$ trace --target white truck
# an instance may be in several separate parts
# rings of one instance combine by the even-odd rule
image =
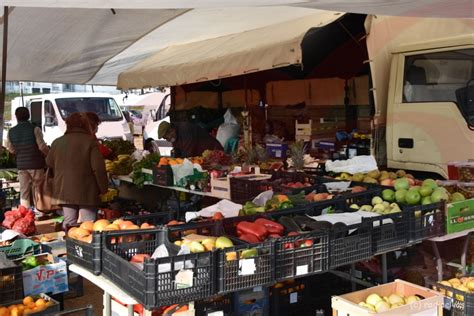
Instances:
[[[474,159],[474,27],[472,20],[462,19],[411,18],[405,17],[370,17],[366,20],[367,38],[367,47],[372,79],[372,88],[375,106],[374,126],[375,137],[372,145],[379,162],[385,161],[390,168],[414,170],[435,173],[447,177],[447,166],[450,161]]]
[[[22,98],[18,97],[13,100],[11,105],[12,115],[11,127],[17,124],[14,114],[16,108],[23,106],[27,107],[30,111],[31,115],[31,122],[42,128],[45,142],[49,145],[57,138],[63,135],[66,130],[66,125],[65,120],[71,113],[78,112],[93,112],[97,114],[102,122],[99,127],[97,134],[98,139],[119,139],[133,141],[133,136],[121,110],[111,95],[98,93],[63,93],[59,94],[50,94],[29,96]]]

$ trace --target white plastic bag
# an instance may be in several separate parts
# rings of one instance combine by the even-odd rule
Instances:
[[[240,126],[237,121],[235,117],[232,114],[230,109],[228,109],[224,115],[224,123],[221,124],[218,129],[217,133],[216,138],[220,143],[223,147],[224,147],[227,142],[230,138],[238,136],[240,130]]]
[[[373,156],[357,156],[351,159],[339,161],[340,160],[334,161],[329,161],[331,160],[326,161],[325,166],[326,171],[330,171],[338,173],[344,172],[352,174],[357,173],[367,173],[374,170],[378,170],[377,162]]]

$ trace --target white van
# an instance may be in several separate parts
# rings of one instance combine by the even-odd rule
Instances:
[[[97,114],[102,122],[99,127],[97,134],[98,139],[120,139],[133,141],[133,136],[122,112],[112,96],[108,94],[98,93],[62,93],[60,94],[53,94],[39,95],[24,97],[22,102],[21,97],[15,98],[12,102],[11,106],[12,110],[12,127],[17,124],[14,114],[17,107],[25,106],[30,110],[31,116],[31,122],[40,127],[43,132],[45,142],[49,145],[57,138],[63,135],[66,130],[65,120],[71,113],[78,112],[93,112]]]

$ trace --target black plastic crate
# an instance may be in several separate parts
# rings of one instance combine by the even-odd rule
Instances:
[[[153,166],[152,170],[153,174],[153,183],[158,185],[167,186],[173,186],[174,182],[174,178],[173,173],[171,166],[167,165],[163,165],[165,166]]]
[[[266,241],[258,244],[249,244],[226,248],[218,251],[217,266],[217,289],[219,294],[229,293],[260,286],[267,286],[275,282],[274,273],[275,266],[274,257],[274,241]],[[250,249],[255,249],[257,255],[247,258],[241,258],[242,252]]]
[[[67,260],[69,264],[70,263],[76,264],[95,274],[96,275],[100,275],[102,270],[102,242],[101,233],[97,232],[92,232],[92,239],[91,243],[87,243],[79,240],[68,237],[64,238],[66,239]]]
[[[469,316],[474,315],[474,293],[469,293],[453,288],[455,287],[448,286],[438,283],[433,286],[435,290],[439,291],[446,296],[445,299],[444,309],[450,311],[450,316]]]
[[[315,189],[317,185],[322,184],[314,176],[301,172],[276,171],[272,173],[272,178],[265,182],[269,189],[271,189],[275,192],[286,194],[297,194],[302,191],[304,191],[306,195],[311,192]],[[303,184],[307,183],[309,186],[297,188],[292,188],[287,186],[286,184],[291,183],[295,183],[297,182]]]
[[[168,241],[168,229],[158,229],[122,231],[123,232],[104,232],[103,237],[104,244],[103,255],[103,273],[116,284],[141,304],[148,309],[207,298],[215,294],[215,251],[182,255],[177,255],[179,248]],[[136,254],[147,254],[152,255],[156,248],[164,243],[167,249],[172,252],[169,257],[147,260],[143,264],[143,270],[129,262],[132,256]],[[192,271],[192,286],[184,288],[177,288],[176,277],[183,267],[188,271]]]
[[[304,279],[291,280],[278,283],[270,288],[269,287],[270,298],[269,296],[270,306],[270,315],[275,316],[317,315],[315,303],[317,302],[314,295],[314,289],[312,286],[310,278],[302,278]]]
[[[409,241],[412,242],[420,241],[426,239],[445,235],[446,229],[445,230],[446,221],[445,217],[446,211],[446,203],[442,200],[441,202],[419,206],[411,206],[401,205],[402,210],[408,213],[409,228]]]
[[[366,222],[372,224],[372,241],[374,254],[380,254],[406,247],[408,242],[409,230],[408,214],[405,210],[401,212],[388,214],[372,217],[363,218],[363,222]]]
[[[275,240],[275,276],[277,281],[319,273],[328,270],[329,266],[329,232],[310,232],[294,236],[289,236],[280,238]]]
[[[331,232],[330,249],[330,269],[332,269],[371,258],[373,256],[372,241],[372,227],[371,223],[364,222],[360,224],[346,225],[332,228]]]
[[[175,216],[175,212],[171,211],[165,211],[163,212],[154,212],[149,214],[135,215],[124,216],[122,220],[128,220],[133,222],[134,223],[139,226],[146,222],[148,224],[157,226],[160,225],[164,225],[168,223],[169,221],[173,220]]]
[[[14,301],[22,299],[24,297],[23,288],[23,280],[22,269],[21,265],[17,265],[13,267],[3,268],[0,269],[0,304],[8,304]]]
[[[214,297],[208,299],[195,301],[194,307],[196,311],[195,314],[201,316],[216,315],[231,316],[233,311],[232,297],[230,293],[225,295],[221,295]]]
[[[230,177],[230,182],[231,200],[234,202],[243,204],[247,201],[250,201],[254,198],[259,194],[269,189],[266,181],[267,179],[259,179],[261,175],[251,175],[243,177]]]

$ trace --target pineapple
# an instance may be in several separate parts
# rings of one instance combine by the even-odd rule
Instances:
[[[304,158],[306,147],[303,141],[297,141],[288,147],[290,147],[290,157],[292,161],[293,165],[293,168],[298,171],[299,170],[303,170],[304,166]]]

